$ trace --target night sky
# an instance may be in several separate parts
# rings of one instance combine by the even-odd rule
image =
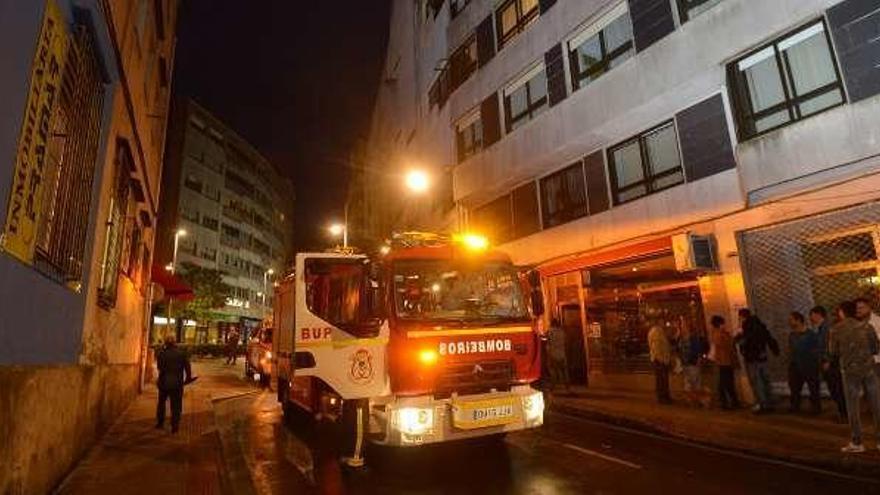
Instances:
[[[182,0],[174,80],[174,93],[192,97],[254,145],[294,182],[296,193],[295,237],[297,250],[326,247],[328,243],[325,227],[331,220],[341,219],[349,172],[345,163],[354,140],[368,134],[371,113],[387,40],[389,0],[337,0],[333,1],[271,0]]]

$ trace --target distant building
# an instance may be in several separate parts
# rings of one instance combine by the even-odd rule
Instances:
[[[275,275],[282,275],[292,254],[293,187],[289,179],[283,177],[256,149],[191,99],[176,99],[169,129],[168,148],[163,176],[157,251],[158,260],[163,267],[173,263],[175,233],[182,229],[186,234],[178,238],[176,269],[187,263],[221,271],[225,282],[232,287],[232,295],[224,308],[219,308],[214,319],[186,329],[186,341],[207,342],[219,341],[231,325],[243,330],[255,327],[271,313]]]
[[[0,310],[0,420],[3,440],[0,493],[49,493],[71,467],[136,396],[144,369],[151,273],[168,103],[172,75],[178,2],[174,0],[109,1],[36,0],[0,3],[0,99],[5,107],[0,123]]]
[[[805,312],[818,303],[830,308],[844,299],[863,295],[880,304],[880,72],[876,69],[880,18],[876,0],[799,0],[795,3],[752,0],[399,0],[393,2],[387,59],[380,83],[366,162],[376,180],[365,194],[376,230],[394,228],[387,219],[403,218],[426,227],[471,229],[485,232],[520,264],[538,267],[543,276],[548,316],[558,316],[570,335],[572,375],[597,383],[614,376],[634,386],[649,385],[646,334],[652,324],[703,331],[711,314],[725,315],[734,325],[736,308],[751,306],[780,338],[784,335],[789,311]],[[388,194],[390,177],[414,161],[433,169],[437,181],[452,183],[455,209],[436,208],[447,203],[438,197],[418,212]],[[777,378],[785,378],[781,360],[775,360]]]

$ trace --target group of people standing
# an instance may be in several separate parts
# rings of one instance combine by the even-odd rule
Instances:
[[[821,413],[820,386],[824,380],[836,406],[840,421],[850,423],[852,439],[843,452],[863,452],[859,399],[863,393],[870,407],[880,448],[880,316],[874,313],[869,302],[862,298],[841,303],[836,309],[833,322],[823,306],[812,307],[807,317],[797,311],[790,313],[787,357],[791,412],[800,412],[804,385],[808,390],[811,414]],[[686,398],[691,402],[707,405],[701,381],[702,365],[709,362],[717,368],[717,399],[722,409],[735,409],[741,407],[735,383],[735,372],[742,362],[755,400],[753,412],[762,414],[774,411],[775,402],[769,370],[770,356],[778,357],[781,353],[780,345],[762,321],[747,308],[738,311],[739,326],[730,329],[724,317],[717,315],[711,317],[708,339],[691,331],[684,325],[672,336],[665,327],[653,326],[648,333],[650,357],[655,375],[657,401],[662,404],[670,403],[669,378],[671,372],[680,371],[683,375]]]

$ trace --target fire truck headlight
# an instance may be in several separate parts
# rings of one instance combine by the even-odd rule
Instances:
[[[267,351],[265,355],[266,360],[267,359],[271,359],[272,357],[273,356],[271,351]]]
[[[433,427],[433,409],[428,408],[408,407],[397,410],[397,424],[400,431],[405,434],[410,435],[421,435],[432,432]]]
[[[438,359],[438,353],[432,349],[425,349],[419,352],[419,359],[423,364],[428,365],[432,365],[436,363]]]
[[[539,424],[543,423],[543,416],[545,404],[542,392],[539,391],[523,397],[523,408],[525,419],[529,423],[535,423]]]

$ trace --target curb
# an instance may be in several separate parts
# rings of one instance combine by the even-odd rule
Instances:
[[[846,458],[842,456],[838,462],[831,462],[795,456],[787,456],[770,453],[756,448],[752,449],[735,446],[716,441],[711,441],[704,437],[690,436],[662,428],[647,420],[616,416],[612,414],[565,405],[555,404],[549,404],[549,410],[556,413],[633,430],[688,442],[697,445],[734,453],[802,466],[807,468],[824,470],[844,475],[860,477],[876,482],[880,477],[880,464],[870,464],[866,462],[847,462]]]

